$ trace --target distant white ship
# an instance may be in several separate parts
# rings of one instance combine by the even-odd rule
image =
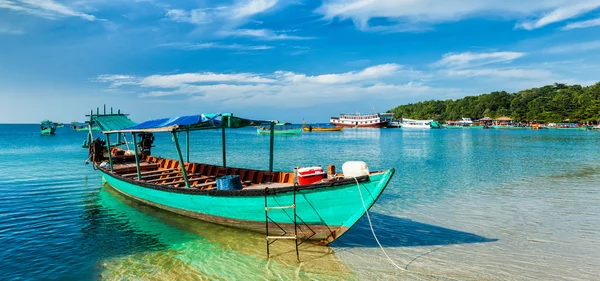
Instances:
[[[358,114],[340,114],[340,117],[331,117],[329,122],[337,127],[345,127],[368,128],[381,128],[387,126],[390,120],[390,114],[386,113],[382,113],[364,114],[356,113]]]
[[[440,128],[440,127],[439,123],[433,120],[419,120],[402,118],[402,129],[435,129]]]

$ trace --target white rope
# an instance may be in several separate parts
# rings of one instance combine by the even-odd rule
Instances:
[[[390,262],[393,265],[397,268],[403,271],[409,271],[405,269],[396,264],[388,255],[379,241],[374,231],[374,230],[370,217],[369,213],[364,201],[361,190],[360,185],[355,176],[354,178],[357,184],[357,186],[361,200],[363,206],[370,226],[370,228],[374,238],[384,254]]]
[[[370,227],[372,233],[374,238],[382,251],[391,264],[402,271],[432,277],[444,278],[454,280],[458,280],[451,277],[440,275],[428,273],[424,273],[413,271],[409,271],[408,269],[404,268],[401,267],[392,260],[386,252],[377,237],[374,230],[367,207],[366,207],[360,186],[360,185],[356,177],[354,177],[355,180],[357,184],[357,186],[363,207],[367,216],[367,217]]]

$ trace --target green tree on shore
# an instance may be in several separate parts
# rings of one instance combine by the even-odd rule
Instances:
[[[583,87],[579,85],[569,85],[557,83],[537,88],[529,89],[510,94],[504,91],[488,93],[477,96],[468,96],[455,100],[430,100],[398,106],[390,110],[396,118],[431,119],[440,121],[449,120],[456,120],[462,117],[468,117],[474,119],[480,119],[484,117],[496,118],[502,116],[507,116],[518,121],[559,122],[567,120],[571,122],[597,122],[600,118],[600,81],[594,85]]]

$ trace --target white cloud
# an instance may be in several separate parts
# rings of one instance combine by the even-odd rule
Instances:
[[[550,72],[545,70],[529,69],[521,69],[517,68],[511,69],[498,69],[491,68],[487,69],[473,69],[451,70],[446,71],[445,73],[450,76],[475,77],[482,76],[486,76],[500,78],[525,79],[539,79],[550,78],[554,77],[554,74]]]
[[[572,0],[537,0],[533,1],[513,0],[494,1],[486,0],[457,0],[453,1],[441,0],[396,0],[392,1],[386,0],[330,0],[325,2],[315,12],[322,14],[327,21],[337,18],[342,20],[351,19],[358,29],[369,31],[379,27],[383,31],[391,27],[397,26],[398,31],[412,31],[411,26],[415,27],[420,32],[428,25],[444,22],[458,21],[465,19],[485,16],[519,21],[529,18],[540,18],[525,22],[520,25],[527,29],[532,29],[541,27],[551,23],[558,22],[584,14],[600,6],[600,0],[588,0],[583,3],[574,5]],[[389,20],[388,24],[369,26],[372,18],[381,18]]]
[[[202,73],[188,73],[168,75],[151,75],[141,80],[140,85],[143,87],[157,87],[166,88],[179,87],[184,84],[202,83],[211,82],[221,82],[244,83],[273,83],[277,81],[269,78],[261,77],[260,75],[249,73],[225,74],[221,74],[209,72]]]
[[[450,53],[444,54],[442,59],[437,62],[433,64],[434,66],[457,67],[466,67],[479,66],[493,63],[504,62],[509,62],[516,59],[523,57],[526,53],[518,52],[501,52],[479,53],[465,52],[463,53]]]
[[[168,9],[165,15],[168,20],[179,22],[184,22],[199,25],[209,23],[214,23],[226,26],[238,26],[244,23],[253,16],[267,11],[272,8],[277,4],[278,0],[247,0],[243,1],[238,1],[230,6],[221,6],[209,8],[202,8],[189,10],[175,9]]]
[[[278,2],[278,0],[248,0],[244,1],[241,1],[232,7],[230,14],[233,18],[246,18],[266,11],[274,7]]]
[[[577,17],[600,7],[600,1],[596,1],[592,0],[585,3],[573,4],[560,7],[545,15],[539,19],[534,21],[527,21],[522,23],[516,26],[529,30],[535,29],[554,23]]]
[[[307,82],[325,84],[335,84],[346,83],[376,79],[386,78],[394,75],[398,75],[403,66],[396,64],[383,64],[366,68],[363,70],[358,72],[354,71],[338,74],[328,74],[313,76],[307,76],[304,74],[297,74],[290,72],[277,72],[276,74],[280,75],[286,81],[297,83],[300,82]]]
[[[110,88],[117,88],[124,85],[133,85],[138,84],[138,78],[134,76],[128,75],[118,75],[108,74],[98,75],[97,77],[92,79],[93,82],[110,83]]]
[[[49,0],[21,0],[17,1],[9,0],[0,0],[0,9],[7,9],[23,13],[25,13],[49,19],[55,19],[67,17],[78,17],[90,21],[99,20],[93,15],[92,15],[77,11],[65,5]]]
[[[569,53],[574,53],[598,50],[600,49],[600,40],[595,41],[591,41],[579,43],[560,45],[544,49],[543,52],[552,54]]]
[[[187,50],[213,49],[220,49],[243,50],[256,51],[259,50],[266,50],[274,48],[273,46],[261,45],[251,45],[235,44],[237,43],[231,44],[225,44],[214,42],[208,42],[204,43],[170,43],[158,45],[160,47],[168,47],[176,49]]]
[[[238,30],[224,31],[220,32],[223,36],[246,37],[253,37],[259,39],[271,41],[269,40],[309,40],[314,38],[312,37],[306,37],[290,35],[284,33],[279,31],[273,31],[266,29],[236,29]]]
[[[340,100],[351,101],[376,98],[383,99],[397,98],[426,93],[431,94],[445,94],[449,89],[436,89],[408,79],[406,74],[412,71],[398,64],[382,64],[355,71],[317,75],[309,75],[285,71],[277,71],[270,74],[244,73],[237,73],[231,74],[207,72],[201,73],[189,73],[165,75],[152,75],[138,79],[136,85],[119,85],[123,87],[133,88],[140,92],[139,96],[143,98],[157,98],[178,95],[182,95],[194,100],[200,100],[206,103],[215,103],[244,106],[251,104],[274,105],[291,107],[312,105],[325,102],[335,102]],[[93,81],[109,83],[132,77],[128,75],[101,75]]]
[[[595,18],[597,19],[594,19],[583,21],[576,22],[570,23],[563,27],[562,29],[565,30],[578,29],[583,28],[587,28],[596,26],[600,26],[600,18]]]

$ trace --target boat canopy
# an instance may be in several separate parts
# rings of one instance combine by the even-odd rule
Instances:
[[[252,120],[233,116],[231,113],[217,113],[215,114],[207,114],[173,117],[150,120],[120,129],[110,130],[102,130],[106,133],[139,132],[166,132],[189,131],[223,128],[240,128],[250,126],[259,126],[270,125],[272,121],[256,120]]]
[[[122,130],[120,129],[131,127],[136,125],[136,123],[128,118],[126,114],[105,114],[101,115],[91,115],[91,121],[93,126],[99,127],[101,131],[107,131]]]

